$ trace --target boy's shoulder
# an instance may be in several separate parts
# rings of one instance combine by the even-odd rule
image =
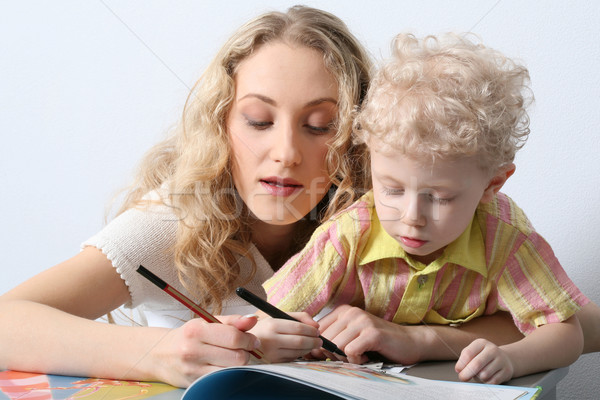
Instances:
[[[483,223],[487,226],[491,223],[502,223],[512,227],[527,236],[528,236],[535,231],[532,225],[524,212],[516,203],[516,202],[504,193],[498,192],[491,202],[479,205],[477,209],[476,214]]]
[[[330,218],[322,223],[322,225],[316,230],[329,230],[333,228],[340,231],[351,232],[363,232],[369,228],[373,220],[373,215],[375,211],[373,195],[371,190],[362,196],[349,206],[337,212]]]
[[[347,218],[362,217],[360,218],[368,217],[370,221],[372,215],[375,211],[373,192],[374,191],[370,190],[363,195],[353,203],[344,209],[341,210],[334,214],[328,221],[339,221]]]

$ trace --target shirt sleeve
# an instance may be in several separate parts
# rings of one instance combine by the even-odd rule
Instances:
[[[532,230],[509,259],[498,283],[499,303],[510,311],[517,326],[523,334],[529,334],[538,327],[542,325],[564,321],[572,316],[583,306],[589,302],[588,298],[581,292],[566,274],[548,243],[536,232]]]
[[[335,221],[330,221],[317,229],[303,250],[292,258],[270,279],[263,284],[267,294],[268,301],[287,312],[304,311],[314,316],[335,297],[336,292],[347,274],[348,254],[346,244],[336,236],[338,226]]]
[[[125,211],[114,219],[99,232],[84,242],[80,247],[92,246],[97,248],[105,254],[128,287],[131,299],[124,307],[132,308],[144,303],[149,305],[163,308],[167,307],[178,308],[177,302],[167,297],[151,283],[136,271],[139,266],[143,265],[180,291],[187,292],[179,282],[173,262],[172,246],[175,242],[177,226],[176,217],[168,206],[161,205],[154,205],[141,209],[133,208]]]

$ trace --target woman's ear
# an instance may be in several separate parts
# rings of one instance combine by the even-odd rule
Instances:
[[[510,176],[514,174],[516,167],[514,163],[510,163],[499,168],[494,175],[490,180],[488,185],[484,192],[480,201],[482,203],[487,203],[493,200],[494,196],[503,186]]]

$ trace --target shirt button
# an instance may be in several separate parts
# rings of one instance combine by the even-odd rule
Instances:
[[[426,284],[427,280],[428,280],[428,276],[426,275],[420,275],[417,279],[417,280],[419,287],[419,288]]]

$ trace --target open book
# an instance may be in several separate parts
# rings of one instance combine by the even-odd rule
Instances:
[[[198,379],[185,391],[182,400],[209,399],[213,400],[226,399],[372,399],[380,400],[395,399],[447,399],[476,400],[487,399],[508,400],[517,399],[522,400],[534,398],[539,388],[535,388],[442,381],[432,380],[377,370],[360,365],[330,361],[297,361],[288,363],[253,365],[227,368],[206,375]]]

